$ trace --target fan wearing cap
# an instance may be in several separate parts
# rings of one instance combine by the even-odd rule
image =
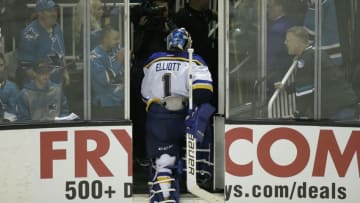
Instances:
[[[33,80],[24,86],[19,95],[17,100],[18,114],[17,116],[19,121],[27,121],[31,120],[36,121],[47,121],[54,120],[55,117],[60,117],[65,116],[69,114],[67,100],[63,93],[62,86],[51,81],[50,80],[50,76],[55,67],[49,64],[45,61],[41,61],[34,65],[33,66],[34,76],[34,80]]]
[[[30,23],[23,31],[21,35],[19,47],[19,66],[17,73],[18,80],[21,87],[34,78],[35,73],[31,66],[34,62],[41,60],[47,61],[50,64],[57,66],[57,67],[52,73],[50,78],[54,82],[60,84],[69,82],[68,74],[64,67],[65,63],[64,59],[65,53],[63,34],[57,21],[58,12],[56,3],[51,0],[38,0],[35,9],[37,13],[37,18]]]

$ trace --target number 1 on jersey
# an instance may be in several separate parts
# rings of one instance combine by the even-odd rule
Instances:
[[[164,90],[164,97],[171,96],[171,91],[170,93],[171,87],[171,73],[165,73],[162,78]]]

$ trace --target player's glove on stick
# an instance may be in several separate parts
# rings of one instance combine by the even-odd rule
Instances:
[[[206,129],[209,124],[211,116],[215,112],[215,108],[210,104],[209,103],[205,103],[198,106],[193,110],[190,110],[185,120],[186,133],[190,133],[191,134],[196,138],[197,142],[202,143],[204,138]]]

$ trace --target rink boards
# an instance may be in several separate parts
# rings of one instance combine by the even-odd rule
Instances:
[[[225,125],[225,191],[224,195],[227,202],[243,202],[247,203],[268,202],[294,202],[298,203],[307,202],[317,203],[322,202],[360,202],[360,196],[359,192],[360,184],[360,128],[348,127],[285,125]]]
[[[358,190],[360,186],[360,129],[355,127],[347,127],[284,125],[252,125],[226,124],[225,133],[221,135],[224,141],[224,151],[216,151],[217,156],[225,160],[225,171],[216,176],[224,176],[224,197],[226,202],[246,202],[250,203],[269,202],[360,202],[360,194]],[[66,203],[87,202],[147,202],[147,195],[132,195],[133,176],[132,163],[132,142],[131,125],[112,125],[110,126],[86,126],[43,128],[39,129],[17,129],[1,130],[0,137],[0,172],[0,196],[1,202],[35,202],[39,203],[52,202]],[[182,195],[183,202],[204,202],[198,198],[188,195]]]
[[[89,127],[68,127],[18,130],[2,130],[0,136],[0,158],[1,162],[0,191],[1,202],[35,202],[39,203],[52,202],[97,202],[132,202],[132,149],[131,126],[93,126]]]

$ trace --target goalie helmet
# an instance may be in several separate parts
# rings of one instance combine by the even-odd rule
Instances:
[[[180,28],[172,31],[167,37],[167,50],[170,51],[184,51],[191,47],[192,42],[190,34],[187,32],[185,28]]]

